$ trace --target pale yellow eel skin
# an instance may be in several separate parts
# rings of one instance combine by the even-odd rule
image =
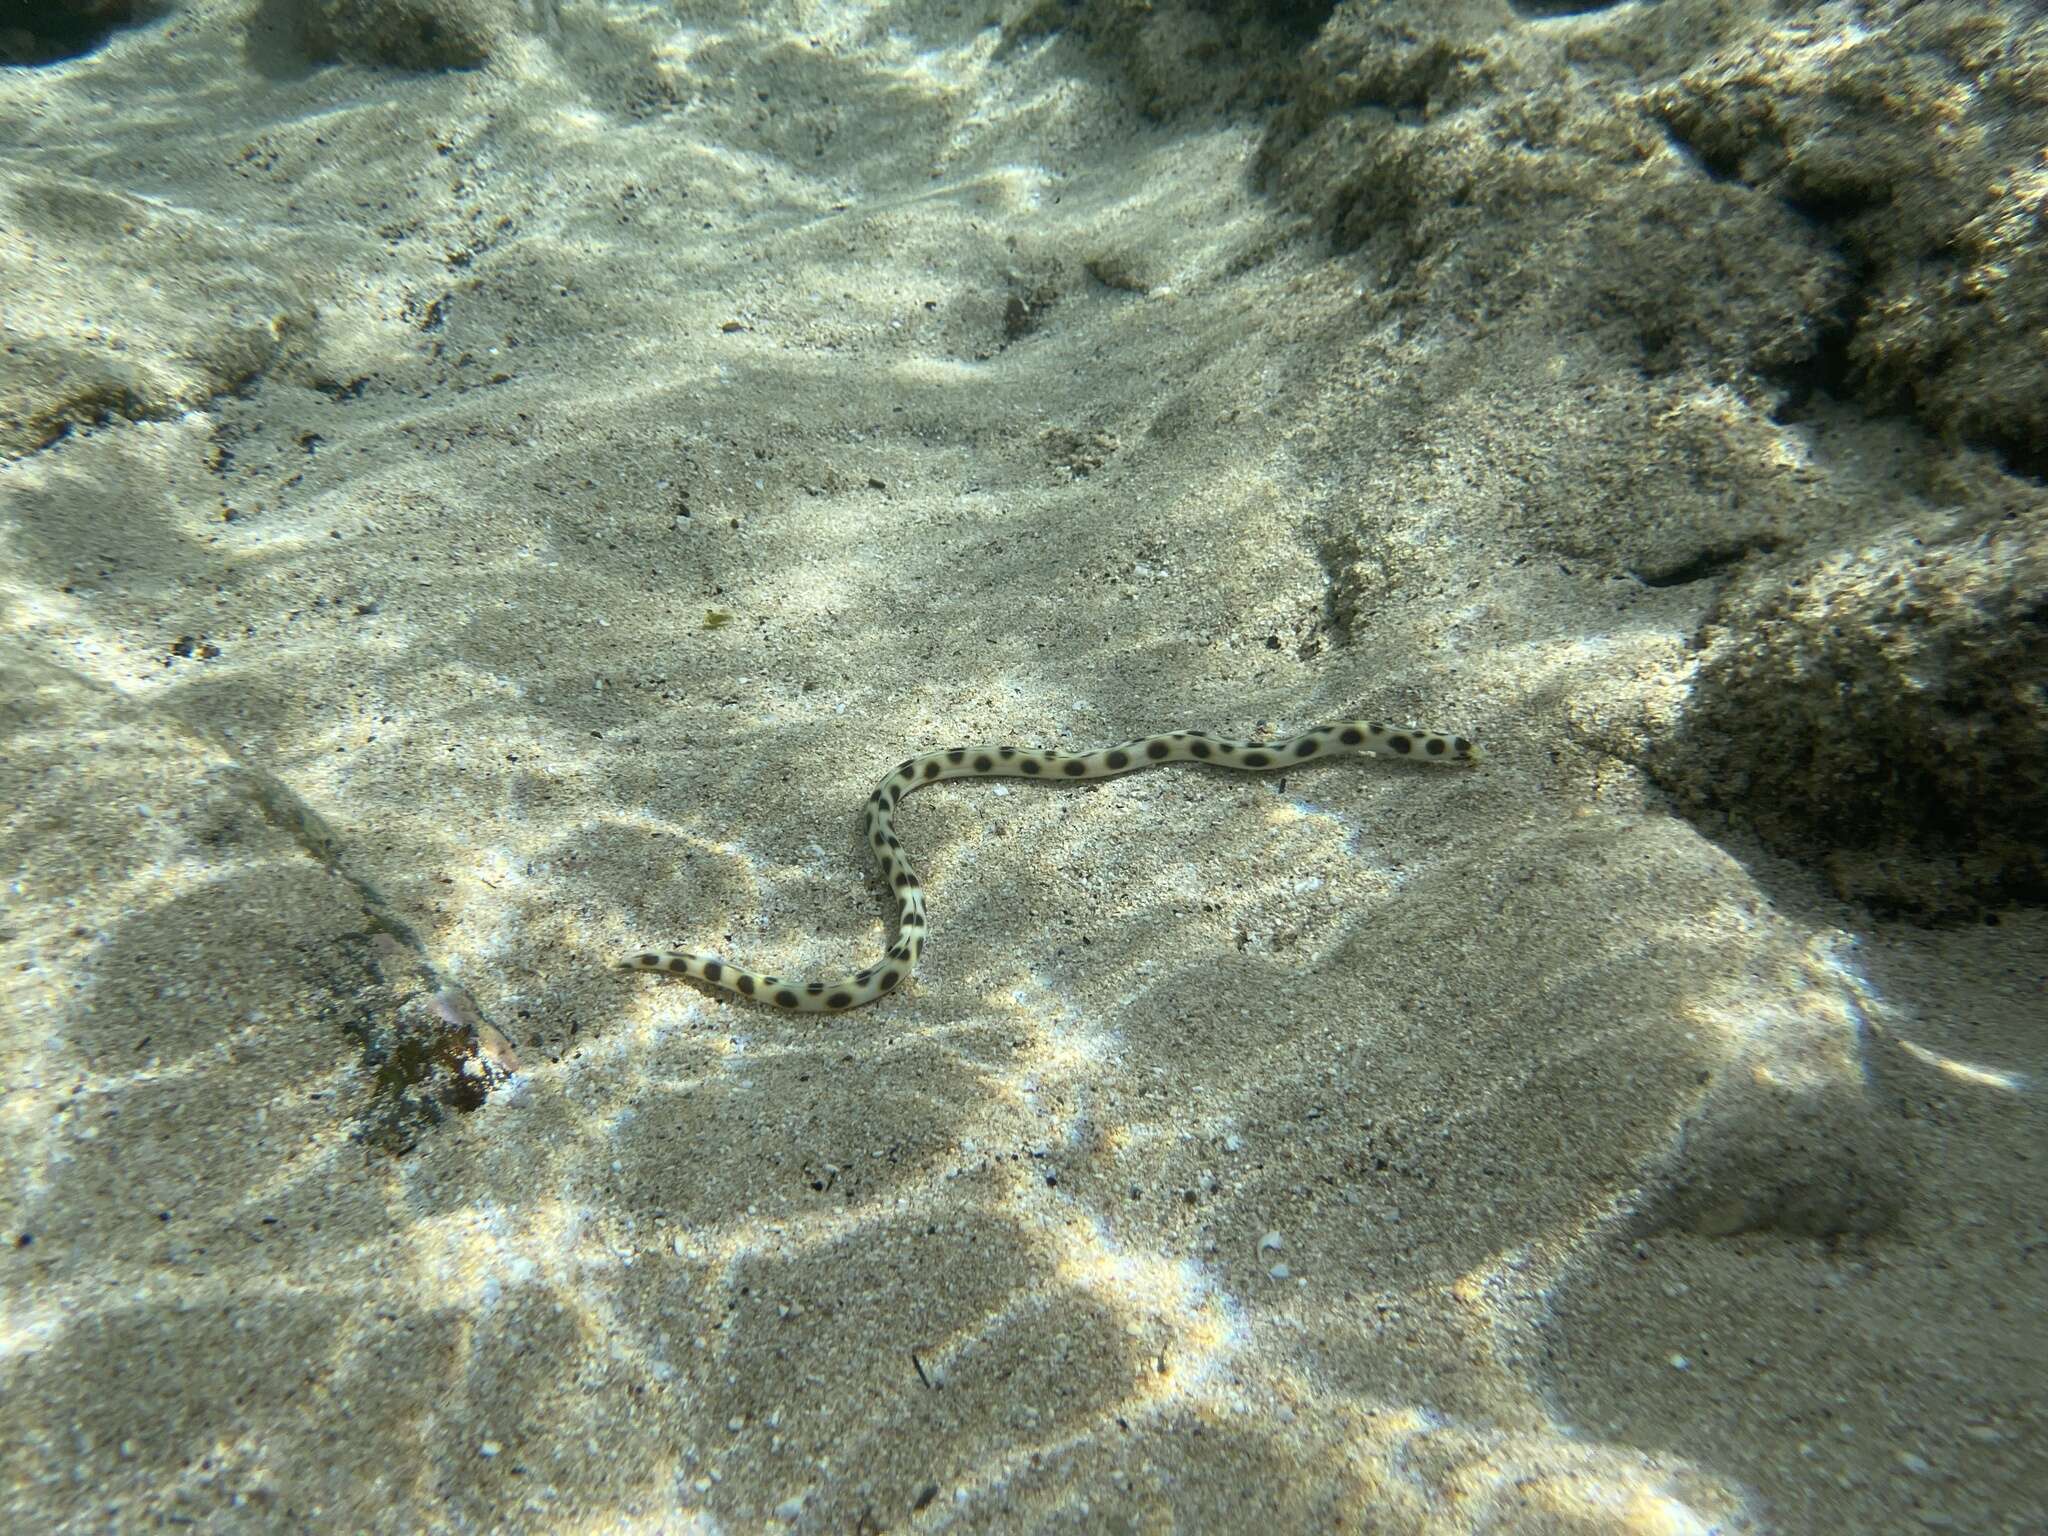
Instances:
[[[832,980],[797,982],[749,970],[717,955],[691,951],[647,951],[621,961],[620,968],[688,977],[782,1009],[800,1012],[838,1012],[868,1004],[901,986],[913,975],[928,928],[923,890],[893,830],[894,809],[905,794],[922,785],[951,779],[1017,777],[1072,782],[1101,779],[1174,762],[1197,762],[1244,771],[1270,771],[1340,756],[1382,755],[1470,765],[1482,760],[1482,750],[1463,736],[1355,720],[1328,723],[1289,738],[1263,743],[1217,737],[1201,730],[1175,731],[1083,753],[1036,750],[1012,746],[958,747],[912,756],[893,769],[869,799],[862,824],[883,875],[899,903],[898,936],[879,960],[851,975]]]

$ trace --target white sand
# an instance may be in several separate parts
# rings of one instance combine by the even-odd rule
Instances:
[[[80,382],[127,405],[52,442],[25,426],[0,474],[7,850],[0,1114],[0,1521],[11,1529],[742,1530],[1633,1531],[2043,1530],[2043,919],[1927,932],[1872,922],[1800,869],[1693,829],[1612,746],[1672,718],[1713,583],[1648,586],[1549,537],[1584,493],[1544,475],[1590,362],[1545,331],[1422,335],[1360,307],[1360,272],[1250,183],[1256,120],[1148,124],[1106,56],[953,8],[693,14],[569,4],[559,38],[508,36],[477,73],[262,69],[243,4],[208,2],[69,64],[0,76],[9,395],[57,409]],[[854,814],[900,756],[968,740],[1086,748],[1159,729],[1285,730],[1353,714],[1469,733],[1491,756],[1471,773],[1356,760],[1272,779],[1177,768],[1092,787],[941,786],[901,813],[935,928],[914,988],[824,1024],[607,969],[620,952],[676,944],[805,975],[865,964],[885,934]],[[391,1098],[393,1073],[430,1092],[464,1073],[488,1101],[434,1118]]]

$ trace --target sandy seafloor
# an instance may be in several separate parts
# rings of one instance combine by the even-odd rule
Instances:
[[[1823,397],[1793,412],[1705,328],[1653,369],[1616,340],[1603,229],[1567,188],[1530,214],[1519,267],[1461,273],[1462,244],[1380,244],[1370,196],[1336,217],[1273,159],[1274,87],[1232,85],[1229,53],[1110,8],[594,5],[498,16],[479,68],[424,70],[296,54],[291,7],[202,0],[71,61],[0,72],[7,454],[0,478],[6,909],[0,936],[0,1522],[10,1530],[1823,1532],[2048,1530],[2042,1068],[2048,923],[2018,905],[1925,926],[1841,898],[1813,864],[1677,812],[1635,751],[1684,718],[1707,617],[1758,562],[1934,510],[1937,465],[2038,517],[2039,485],[1963,435]],[[854,816],[899,757],[964,741],[1086,748],[1173,727],[1274,734],[1353,715],[1468,733],[1489,755],[1469,772],[1356,758],[1274,778],[1179,767],[1094,786],[941,785],[900,812],[934,917],[916,985],[848,1017],[794,1017],[608,967],[639,947],[700,947],[801,976],[866,964],[888,931]],[[1719,58],[1885,20],[1756,5],[1432,8],[1461,38],[1373,131],[1452,120],[1432,92],[1483,57],[1492,97],[1587,111]],[[1765,539],[1701,530],[1761,483],[1807,499]],[[1706,172],[1652,134],[1622,188],[1705,186]],[[1490,150],[1540,160],[1548,130],[1534,106]],[[1721,248],[1692,281],[1737,282]]]

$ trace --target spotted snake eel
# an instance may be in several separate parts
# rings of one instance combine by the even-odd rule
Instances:
[[[914,972],[928,927],[923,890],[892,828],[895,808],[905,794],[922,785],[951,779],[1013,777],[1074,781],[1101,779],[1172,762],[1194,761],[1246,771],[1267,771],[1331,757],[1380,754],[1442,762],[1477,763],[1482,751],[1465,737],[1362,721],[1340,721],[1268,744],[1228,739],[1197,730],[1171,732],[1085,753],[1031,750],[1012,746],[952,748],[920,754],[897,765],[869,798],[863,818],[864,834],[899,905],[898,935],[881,959],[851,975],[832,980],[799,982],[753,972],[716,955],[694,951],[644,952],[618,962],[621,969],[680,975],[792,1012],[837,1012],[866,1005],[902,985]]]

